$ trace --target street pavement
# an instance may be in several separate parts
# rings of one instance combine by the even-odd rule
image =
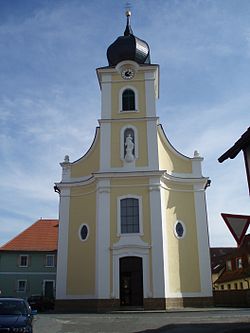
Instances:
[[[166,333],[250,333],[250,309],[205,309],[201,311],[197,311],[194,309],[185,309],[185,311],[147,312],[119,312],[104,314],[56,314],[52,313],[48,314],[39,314],[35,316],[34,323],[34,333]]]

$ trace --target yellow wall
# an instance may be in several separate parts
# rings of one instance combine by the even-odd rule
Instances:
[[[96,194],[95,190],[96,184],[83,187],[74,187],[71,189],[70,208],[70,223],[69,228],[68,251],[68,268],[67,289],[67,293],[71,295],[83,294],[92,295],[95,293],[95,269],[96,247],[95,236],[96,238]],[[82,224],[87,224],[89,227],[89,238],[84,242],[79,239],[79,228]]]
[[[162,137],[159,133],[159,129],[158,132],[158,147],[159,161],[160,169],[162,170],[166,170],[170,172],[181,173],[192,173],[192,162],[189,158],[180,156],[177,152],[173,153]]]
[[[89,151],[80,159],[71,164],[71,177],[75,178],[80,177],[84,177],[90,175],[94,172],[95,172],[99,170],[100,162],[100,137],[99,133],[100,133],[99,129],[97,129],[96,137]]]
[[[168,239],[168,246],[167,248],[169,264],[168,271],[169,269],[169,284],[171,292],[201,292],[198,249],[196,223],[194,200],[194,195],[192,192],[166,191],[165,193],[167,202],[166,211],[166,220]],[[184,239],[177,239],[174,234],[174,226],[177,220],[181,220],[185,225],[186,229],[186,233]]]

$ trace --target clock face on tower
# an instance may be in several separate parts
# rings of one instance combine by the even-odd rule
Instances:
[[[135,74],[134,70],[131,68],[126,68],[122,70],[121,75],[123,79],[128,80],[133,78]]]

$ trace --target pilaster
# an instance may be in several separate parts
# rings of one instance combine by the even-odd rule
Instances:
[[[165,297],[165,288],[164,267],[163,234],[162,225],[161,206],[160,183],[159,178],[155,178],[151,177],[150,180],[149,196],[150,198],[150,216],[151,224],[152,260],[152,273],[153,279],[152,283],[153,289],[153,298],[160,298]]]
[[[110,180],[106,179],[99,179],[97,186],[97,207],[96,205],[97,213],[96,240],[96,297],[100,299],[110,299]]]
[[[59,211],[59,233],[58,238],[57,271],[56,294],[56,299],[62,299],[66,298],[67,294],[67,271],[68,249],[68,242],[69,220],[70,194],[70,188],[61,188],[60,196]]]

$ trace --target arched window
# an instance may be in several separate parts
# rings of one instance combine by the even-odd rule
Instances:
[[[139,199],[133,198],[125,198],[121,200],[120,201],[120,211],[121,217],[120,215],[121,227],[121,233],[138,233],[140,232],[139,227]]]
[[[133,90],[131,89],[127,89],[123,91],[122,96],[122,111],[128,111],[135,110],[135,94]]]

